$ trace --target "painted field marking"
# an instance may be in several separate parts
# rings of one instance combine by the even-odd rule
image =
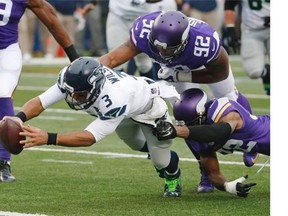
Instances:
[[[129,158],[140,158],[145,159],[147,158],[147,154],[144,155],[120,153],[112,152],[100,152],[83,150],[79,150],[63,149],[45,148],[31,147],[33,148],[26,149],[24,150],[33,151],[53,152],[72,153],[80,154],[93,155],[99,155],[108,157]],[[242,165],[243,167],[243,162],[223,161],[219,161],[220,164],[235,165]],[[181,161],[198,162],[196,159],[188,158],[180,158]],[[261,166],[270,167],[270,164],[257,163],[253,166],[263,167]]]

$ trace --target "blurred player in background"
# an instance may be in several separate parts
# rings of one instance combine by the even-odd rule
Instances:
[[[225,0],[225,24],[227,29],[228,37],[228,44],[235,50],[239,49],[240,44],[239,39],[236,33],[235,27],[236,17],[235,9],[237,5],[241,13],[241,48],[240,52],[244,69],[249,77],[253,79],[261,78],[267,95],[270,95],[270,63],[266,63],[266,56],[270,57],[270,0]]]
[[[18,24],[26,9],[27,8],[31,10],[45,25],[53,35],[57,41],[64,49],[71,62],[78,57],[78,55],[69,36],[57,18],[55,10],[50,4],[43,0],[0,0],[0,75],[0,121],[5,115],[13,116],[14,114],[12,95],[18,83],[22,67],[22,56],[18,41]],[[15,181],[15,177],[12,175],[10,166],[11,154],[5,150],[1,144],[0,146],[0,182],[11,182]]]
[[[238,103],[225,97],[211,100],[203,90],[194,88],[185,91],[180,95],[180,99],[173,105],[173,111],[176,121],[176,127],[169,122],[158,122],[154,134],[161,140],[172,139],[176,137],[184,138],[189,147],[197,150],[200,155],[200,161],[202,166],[208,175],[214,186],[223,191],[245,197],[248,195],[250,188],[257,184],[241,184],[248,176],[243,177],[229,183],[221,172],[216,152],[223,154],[230,154],[236,151],[265,154],[264,155],[270,156],[270,115],[253,115]]]
[[[177,7],[175,0],[124,0],[109,0],[109,11],[106,26],[107,46],[109,51],[115,48],[121,44],[129,38],[129,31],[135,19],[142,15],[149,13],[156,10],[175,10]],[[155,69],[151,60],[145,53],[141,53],[134,58],[136,66],[141,76],[145,76],[155,80],[157,77],[157,70]],[[134,74],[136,70],[132,68],[132,61],[125,71],[129,74]],[[122,70],[124,65],[120,65],[113,69]]]
[[[140,53],[145,53],[155,62],[159,63],[162,67],[158,73],[158,78],[162,79],[177,85],[179,93],[186,89],[185,83],[197,83],[208,84],[215,98],[219,98],[225,96],[232,100],[238,101],[242,105],[251,112],[251,109],[248,100],[236,90],[235,81],[230,67],[228,54],[223,47],[217,32],[213,28],[203,21],[187,17],[182,13],[178,11],[170,11],[166,12],[158,11],[140,17],[134,22],[130,32],[130,38],[115,49],[100,58],[102,64],[112,68],[122,64]],[[201,172],[201,180],[197,192],[209,192],[213,191],[213,187],[200,166]],[[253,166],[258,154],[244,154],[244,163],[248,166]],[[192,150],[195,157],[200,161],[200,157],[197,152]]]

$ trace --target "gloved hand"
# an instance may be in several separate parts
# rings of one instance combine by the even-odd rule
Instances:
[[[176,78],[177,73],[174,69],[168,68],[164,67],[166,68],[162,68],[162,66],[159,70],[157,76],[158,74],[158,78],[169,82],[177,82],[178,80]]]
[[[156,126],[153,130],[153,135],[157,137],[160,141],[164,140],[171,139],[175,138],[177,134],[176,131],[175,127],[169,122],[161,120],[157,122]]]
[[[228,38],[227,36],[228,44],[233,50],[233,51],[235,54],[240,52],[240,43],[236,33],[235,27],[227,27],[226,30],[227,28],[227,32]]]
[[[237,195],[241,197],[247,197],[251,188],[257,184],[255,183],[249,183],[245,184],[241,183],[244,182],[248,177],[248,175],[243,176],[231,182],[225,182],[224,186],[226,191],[226,192],[231,193]]]
[[[267,16],[263,18],[264,20],[264,27],[270,27],[270,16]]]

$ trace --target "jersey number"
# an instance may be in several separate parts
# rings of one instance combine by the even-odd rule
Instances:
[[[261,10],[262,8],[262,2],[263,0],[248,0],[248,3],[251,10]],[[265,0],[263,1],[269,3],[270,3],[270,0]]]
[[[9,19],[11,14],[12,6],[13,4],[11,0],[4,0],[4,3],[3,0],[0,0],[0,26],[2,26],[6,25],[9,21]]]
[[[207,57],[209,54],[210,38],[211,37],[205,37],[205,38],[202,36],[196,36],[195,44],[194,55],[200,57],[200,56]]]
[[[247,144],[242,141],[242,140],[231,139],[227,141],[219,151],[220,153],[225,154],[233,153],[233,151],[239,151],[246,152],[250,152],[252,149],[257,143],[258,142],[252,141],[248,142]]]

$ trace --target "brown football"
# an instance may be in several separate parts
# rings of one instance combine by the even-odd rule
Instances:
[[[23,130],[18,122],[14,121],[10,119],[5,119],[0,122],[0,141],[6,150],[13,154],[20,154],[23,149],[23,145],[19,143],[21,140],[25,140],[25,137],[19,135],[19,132],[22,132]]]

